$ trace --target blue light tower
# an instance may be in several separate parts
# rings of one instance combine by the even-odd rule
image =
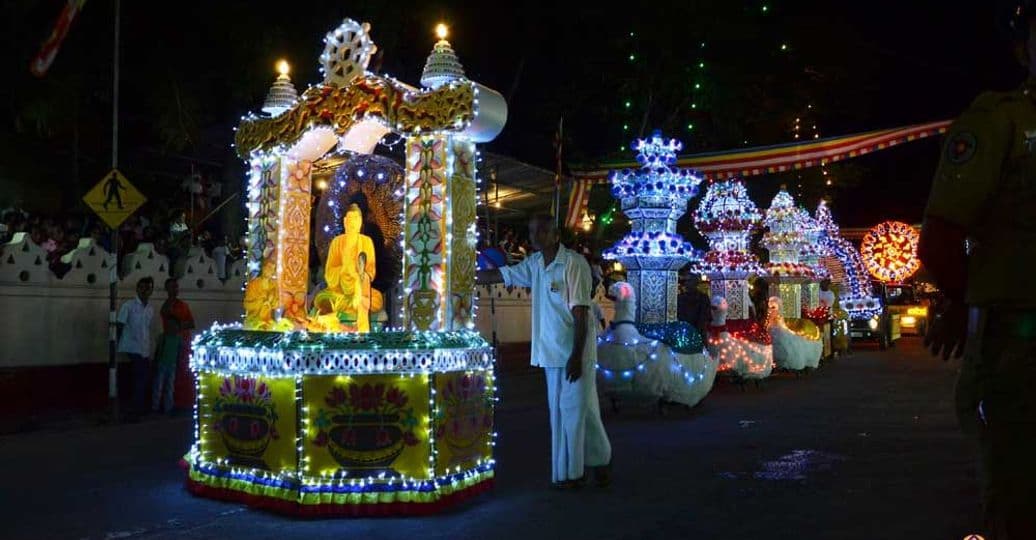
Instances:
[[[635,170],[629,169],[613,172],[610,178],[613,196],[620,201],[622,211],[632,222],[632,230],[621,240],[603,253],[604,259],[619,260],[628,271],[628,281],[634,288],[638,299],[636,318],[638,324],[668,323],[676,320],[678,286],[677,271],[689,262],[699,259],[699,255],[690,243],[676,232],[676,222],[685,213],[688,200],[696,195],[702,179],[688,169],[675,167],[677,152],[682,149],[682,143],[675,139],[664,140],[657,129],[650,138],[635,141],[631,147],[638,152],[637,159],[641,167]]]

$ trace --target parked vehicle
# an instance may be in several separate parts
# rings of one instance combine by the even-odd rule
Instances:
[[[873,341],[877,343],[880,349],[884,350],[893,346],[901,337],[902,314],[889,308],[889,287],[893,288],[897,297],[901,292],[896,291],[897,285],[889,285],[877,281],[873,285],[875,291],[882,300],[882,311],[868,319],[855,319],[850,321],[850,338],[854,341]]]
[[[910,335],[924,336],[929,326],[929,301],[921,295],[918,289],[912,284],[889,284],[887,288],[887,304],[889,312],[900,314],[900,327],[903,334]]]

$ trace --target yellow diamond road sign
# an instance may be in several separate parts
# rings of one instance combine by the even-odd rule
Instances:
[[[113,169],[98,182],[83,198],[86,204],[106,223],[112,228],[116,228],[146,202],[146,197],[130,183],[120,171]]]

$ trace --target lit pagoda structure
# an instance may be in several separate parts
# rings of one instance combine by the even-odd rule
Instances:
[[[802,283],[816,279],[816,275],[812,267],[800,261],[800,254],[809,241],[805,231],[810,219],[808,212],[796,206],[793,199],[783,185],[772,201],[763,222],[769,231],[762,238],[761,245],[769,251],[770,260],[766,268],[769,277],[769,295],[781,298],[781,315],[785,318],[796,319],[801,317],[802,301]]]
[[[638,152],[637,160],[642,167],[634,170],[628,169],[611,173],[612,195],[620,201],[622,211],[632,221],[632,229],[627,235],[604,253],[603,258],[620,261],[628,271],[628,281],[633,286],[638,300],[635,322],[651,324],[672,322],[676,320],[679,269],[698,258],[698,254],[691,244],[676,232],[676,222],[685,213],[688,200],[696,195],[701,179],[690,170],[675,167],[677,152],[682,149],[682,143],[675,139],[664,140],[657,129],[650,138],[635,141],[631,147]]]
[[[708,348],[710,355],[718,361],[718,371],[739,380],[762,379],[770,376],[773,366],[773,353],[769,334],[752,319],[750,313],[749,276],[764,276],[765,272],[758,259],[750,250],[750,239],[753,231],[757,229],[762,218],[741,180],[714,183],[708,189],[694,215],[695,226],[708,241],[710,249],[693,268],[709,280],[711,290],[712,320],[709,331]]]
[[[695,226],[707,240],[710,248],[695,269],[710,280],[712,296],[725,298],[728,305],[728,319],[736,320],[749,319],[749,301],[748,275],[766,275],[758,259],[750,250],[750,235],[759,225],[762,218],[755,205],[749,198],[745,186],[738,180],[714,183],[709,187],[694,215]]]
[[[432,53],[427,57],[420,81],[425,88],[434,89],[438,88],[445,84],[466,79],[463,67],[452,46],[446,38],[448,34],[447,27],[443,24],[439,24],[436,29],[436,34],[439,39],[434,46]]]

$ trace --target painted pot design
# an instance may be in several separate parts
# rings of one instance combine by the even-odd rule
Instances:
[[[271,425],[265,408],[257,405],[243,405],[234,404],[225,406],[223,414],[219,421],[222,439],[230,454],[253,458],[261,457],[265,451],[271,439]]]
[[[372,469],[379,470],[388,469],[405,448],[403,432],[398,425],[399,415],[359,415],[353,416],[337,415],[332,418],[333,425],[328,432],[328,447],[333,457],[345,469]]]

